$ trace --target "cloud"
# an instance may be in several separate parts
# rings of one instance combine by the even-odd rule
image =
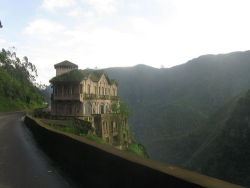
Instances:
[[[68,13],[68,15],[72,17],[78,17],[82,15],[84,11],[82,8],[78,7],[77,7],[73,9],[71,9]]]
[[[46,10],[50,11],[54,11],[56,9],[60,8],[64,8],[69,7],[76,4],[76,1],[74,0],[43,0],[41,7],[45,9]]]
[[[35,37],[39,38],[43,40],[46,39],[50,39],[63,32],[64,30],[65,32],[65,28],[63,25],[56,22],[51,21],[46,19],[37,19],[28,24],[29,25],[25,28],[24,29],[24,33],[29,35]]]
[[[144,19],[131,17],[129,21],[120,28],[111,28],[104,25],[99,25],[94,22],[89,22],[78,25],[77,26],[68,28],[61,24],[56,22],[44,19],[38,19],[33,21],[24,29],[24,33],[26,36],[27,41],[23,50],[30,56],[31,61],[35,63],[41,72],[40,74],[43,78],[43,82],[53,76],[53,72],[43,72],[43,70],[47,70],[49,66],[50,70],[52,70],[54,64],[67,59],[79,64],[80,68],[94,68],[95,66],[102,68],[113,66],[131,66],[140,62],[141,64],[146,50],[148,54],[148,44],[149,40],[145,41],[143,37],[145,35],[145,31],[149,31],[152,25]]]
[[[117,12],[117,5],[118,1],[121,1],[119,0],[83,0],[82,1],[84,4],[88,4],[97,14],[98,15],[111,15]]]
[[[8,42],[4,39],[1,39],[0,37],[0,44],[4,44]]]
[[[46,19],[37,19],[28,24],[24,30],[24,35],[25,42],[22,44],[23,54],[28,55],[32,61],[37,65],[40,71],[41,79],[45,82],[54,75],[53,68],[53,64],[57,63],[66,59],[78,64],[80,68],[93,68],[96,66],[100,68],[116,66],[131,66],[139,63],[143,63],[156,67],[164,66],[169,67],[185,62],[190,59],[203,54],[212,53],[224,53],[237,50],[245,50],[249,49],[250,39],[248,36],[250,32],[250,28],[247,23],[250,13],[247,8],[250,2],[243,0],[235,1],[221,0],[220,2],[213,0],[208,1],[192,0],[185,2],[181,0],[155,0],[159,5],[144,7],[144,4],[139,1],[115,0],[78,0],[76,5],[69,8],[65,14],[60,14],[60,19],[53,17]],[[152,12],[148,15],[138,14],[132,15],[136,11],[128,12],[132,9],[139,10],[142,5],[143,13]],[[158,17],[154,16],[150,17],[154,13],[163,11],[169,12]],[[125,6],[125,2],[132,4],[131,6]],[[70,21],[70,27],[66,26]]]
[[[15,42],[6,40],[7,39],[0,38],[0,44],[1,48],[5,48],[6,49],[11,50],[15,49],[15,46],[19,43]]]

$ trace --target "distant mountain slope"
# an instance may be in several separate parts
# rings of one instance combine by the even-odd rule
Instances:
[[[112,68],[106,69],[111,78],[117,79],[119,83],[120,94],[123,100],[128,101],[129,105],[134,110],[134,115],[131,121],[136,138],[145,145],[151,157],[158,160],[177,165],[183,165],[188,161],[199,146],[200,142],[199,129],[202,133],[202,127],[206,125],[210,115],[216,112],[222,106],[228,102],[234,97],[247,90],[250,86],[250,51],[244,52],[236,52],[228,54],[214,55],[205,55],[192,60],[182,65],[167,69],[157,69],[142,65],[126,68]]]
[[[249,151],[250,145],[250,89],[245,95],[237,100],[232,101],[217,113],[215,115],[211,116],[210,121],[207,126],[206,130],[210,132],[206,138],[203,143],[197,150],[192,157],[188,163],[186,164],[190,169],[198,171],[205,174],[246,186],[250,186],[250,149]]]

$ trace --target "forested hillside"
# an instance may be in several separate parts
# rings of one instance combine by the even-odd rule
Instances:
[[[36,68],[33,64],[29,62],[27,57],[24,57],[22,61],[17,57],[15,53],[3,49],[0,53],[0,112],[14,111],[38,107],[43,106],[44,100],[38,88],[34,86],[34,82],[37,75]]]
[[[189,168],[205,174],[229,181],[247,186],[250,186],[250,159],[250,150],[249,152],[250,144],[250,89],[246,94],[236,100],[232,101],[221,109],[215,114],[211,117],[204,131],[209,132],[205,139],[189,161],[186,165]]]
[[[240,94],[247,91],[250,87],[250,51],[244,52],[236,52],[228,54],[214,55],[205,55],[192,60],[182,65],[167,69],[157,69],[143,65],[127,68],[111,68],[106,70],[111,77],[117,79],[119,83],[119,91],[122,99],[127,101],[134,112],[131,122],[136,137],[141,143],[145,145],[151,158],[180,166],[185,166],[200,145],[204,138],[202,134],[203,128],[209,120],[209,117],[224,105]]]

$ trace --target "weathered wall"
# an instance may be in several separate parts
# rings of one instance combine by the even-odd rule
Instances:
[[[54,130],[38,121],[30,118],[31,117],[25,117],[25,123],[33,133],[35,138],[43,150],[65,171],[74,179],[80,183],[84,187],[160,187],[175,188],[180,187],[191,188],[205,187],[232,188],[240,187],[212,178],[188,171],[150,160],[141,158],[129,153],[117,150],[109,146],[93,142],[89,140],[55,130]]]
[[[57,68],[56,69],[56,76],[58,76],[65,73],[75,69],[76,69],[78,68],[69,67],[67,68],[63,67],[59,67]]]

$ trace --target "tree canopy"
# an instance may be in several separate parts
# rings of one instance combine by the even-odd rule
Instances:
[[[111,112],[116,114],[120,114],[123,118],[127,118],[131,116],[132,114],[131,109],[129,109],[128,104],[125,102],[121,102],[117,103],[113,103],[111,106]]]
[[[34,64],[29,61],[27,57],[25,57],[21,60],[16,55],[16,53],[9,50],[2,49],[0,52],[0,105],[1,103],[0,111],[6,111],[15,109],[19,109],[28,108],[35,105],[42,104],[44,100],[41,95],[40,91],[35,85],[37,74],[37,70]]]

